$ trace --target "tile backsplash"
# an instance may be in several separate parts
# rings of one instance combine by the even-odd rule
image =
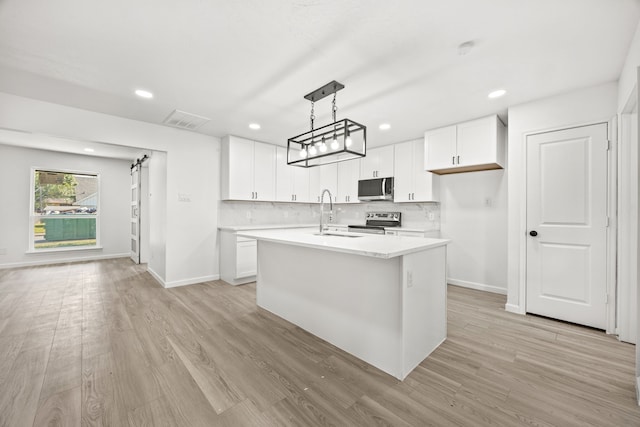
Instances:
[[[236,201],[218,201],[218,217],[219,225],[237,225],[298,224],[311,224],[319,221],[320,204]],[[376,211],[390,211],[402,213],[402,227],[423,229],[429,231],[440,231],[440,205],[434,202],[426,203],[403,203],[397,204],[390,202],[372,202],[368,203],[348,204],[334,204],[334,223],[343,224],[365,224],[365,212]]]

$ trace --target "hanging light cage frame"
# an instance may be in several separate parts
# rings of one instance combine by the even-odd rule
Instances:
[[[359,158],[366,156],[366,126],[349,119],[335,120],[336,109],[334,96],[333,117],[335,122],[313,129],[313,103],[344,88],[344,85],[336,81],[333,81],[308,94],[304,98],[312,102],[312,112],[311,116],[312,130],[288,139],[287,146],[287,164],[307,168]]]

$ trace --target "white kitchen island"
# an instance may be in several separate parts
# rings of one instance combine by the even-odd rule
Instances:
[[[316,235],[317,230],[266,230],[241,232],[237,234],[258,240],[257,305],[293,323],[355,356],[401,380],[446,339],[446,246],[449,240],[410,237],[347,233],[335,233],[331,235]]]

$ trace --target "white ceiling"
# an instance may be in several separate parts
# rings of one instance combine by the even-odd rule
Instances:
[[[77,0],[0,0],[0,91],[159,124],[176,108],[213,119],[197,131],[219,137],[232,134],[284,145],[287,138],[309,130],[309,103],[302,96],[334,79],[347,87],[338,93],[338,118],[348,118],[367,125],[371,147],[420,137],[428,129],[494,113],[505,117],[508,106],[583,87],[617,80],[640,16],[640,0],[269,0],[181,0],[105,1]],[[317,125],[329,123],[330,97],[316,104]],[[153,100],[137,98],[132,91],[140,87],[154,92]],[[458,55],[458,44],[472,40],[476,45],[467,55]],[[506,97],[488,100],[487,93],[500,87],[508,91]],[[262,129],[254,132],[247,127],[250,122],[261,123]],[[392,129],[380,132],[379,123],[390,122]]]

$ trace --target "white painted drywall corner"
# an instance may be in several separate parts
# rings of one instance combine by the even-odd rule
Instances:
[[[444,175],[440,177],[441,217],[441,237],[452,240],[447,249],[447,283],[502,294],[507,294],[507,175],[504,169],[494,170]]]
[[[636,86],[638,81],[637,77],[638,69],[640,66],[640,20],[630,45],[618,82],[618,94],[617,111],[621,113],[630,95]]]
[[[150,158],[147,162],[148,166],[149,186],[149,194],[148,198],[149,202],[149,255],[148,270],[156,280],[163,284],[166,278],[166,260],[167,194],[167,155],[165,152],[153,151]]]

